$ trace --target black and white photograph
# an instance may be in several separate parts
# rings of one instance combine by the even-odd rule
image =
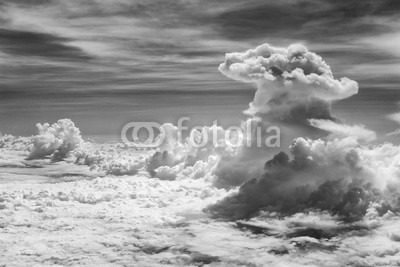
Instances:
[[[400,266],[400,0],[0,0],[0,267],[52,266],[135,267],[188,266],[195,267],[337,267]]]

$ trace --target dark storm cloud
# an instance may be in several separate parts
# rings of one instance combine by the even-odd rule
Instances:
[[[49,34],[35,32],[15,30],[0,28],[0,50],[9,54],[27,56],[35,56],[68,59],[90,59],[90,57],[78,48],[64,44],[68,39]]]

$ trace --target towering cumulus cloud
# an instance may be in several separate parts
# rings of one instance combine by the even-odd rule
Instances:
[[[231,53],[226,55],[226,60],[218,69],[225,75],[239,81],[257,84],[257,91],[254,99],[246,113],[252,116],[260,117],[263,122],[283,121],[287,129],[295,129],[297,136],[290,146],[289,153],[279,152],[264,164],[264,174],[247,181],[240,187],[239,192],[210,207],[209,211],[216,215],[235,219],[255,216],[260,211],[277,212],[283,215],[312,210],[328,210],[346,220],[357,220],[363,217],[372,206],[380,215],[389,210],[395,211],[400,207],[398,199],[400,176],[399,160],[400,148],[389,144],[374,146],[364,146],[376,139],[376,133],[360,125],[347,125],[334,118],[331,112],[331,102],[350,97],[358,92],[358,83],[347,78],[335,79],[329,66],[317,55],[301,45],[291,45],[287,49],[274,47],[265,44],[243,53]],[[327,136],[309,135],[304,132],[299,132],[295,125],[306,125],[331,133]],[[301,133],[308,137],[298,137]],[[309,137],[319,138],[314,140]]]
[[[280,145],[285,149],[292,143],[293,139],[302,136],[320,137],[326,135],[326,132],[332,132],[331,136],[361,134],[360,139],[374,139],[373,132],[369,133],[360,126],[352,127],[343,125],[335,119],[331,111],[332,102],[350,97],[358,92],[358,83],[347,78],[336,80],[330,68],[320,56],[308,50],[305,46],[298,44],[291,45],[287,48],[273,47],[266,43],[255,48],[242,53],[230,53],[226,54],[225,62],[219,66],[219,70],[226,76],[242,82],[255,84],[257,88],[254,98],[245,113],[250,116],[250,120],[258,119],[258,125],[263,128],[272,124],[280,127],[281,136]],[[241,148],[238,157],[226,161],[222,160],[219,164],[216,172],[222,185],[237,185],[252,178],[262,175],[261,163],[272,157],[274,153],[279,152],[280,148],[267,147],[268,149],[252,146]],[[310,123],[311,119],[318,120],[319,123]]]
[[[70,119],[62,119],[50,126],[48,123],[41,124],[39,123],[36,125],[38,129],[38,135],[33,137],[33,145],[30,153],[29,158],[42,158],[48,156],[52,156],[53,159],[60,159],[66,157],[68,153],[79,147],[79,145],[83,143],[83,139],[81,137],[80,131],[74,124]]]
[[[147,169],[152,175],[164,179],[175,179],[182,176],[186,169],[201,167],[203,174],[205,165],[207,170],[214,178],[214,184],[219,187],[234,187],[255,177],[261,176],[263,172],[263,163],[281,149],[277,146],[273,147],[258,146],[254,143],[264,142],[267,124],[274,121],[281,127],[284,137],[281,144],[287,148],[294,138],[310,132],[315,133],[332,132],[331,137],[356,136],[361,140],[371,140],[375,138],[374,133],[360,126],[347,126],[336,122],[331,112],[331,103],[336,100],[343,99],[357,93],[358,85],[355,81],[345,78],[339,80],[335,79],[329,66],[317,54],[310,52],[303,45],[292,45],[287,48],[278,48],[265,44],[243,53],[227,53],[225,62],[220,65],[219,69],[223,74],[236,80],[256,84],[258,88],[254,99],[246,113],[251,116],[240,128],[247,134],[246,126],[252,129],[262,129],[260,136],[252,136],[255,131],[244,137],[244,141],[242,145],[234,149],[224,146],[216,148],[210,144],[200,149],[192,147],[185,140],[181,143],[176,141],[176,128],[172,125],[164,125],[167,135],[166,142],[148,162]],[[217,130],[222,137],[225,131],[221,128]],[[213,129],[205,127],[204,131],[208,132]],[[250,140],[251,146],[246,145]]]
[[[309,118],[324,119],[332,119],[331,112],[331,102],[350,97],[358,92],[358,83],[347,78],[335,79],[329,66],[317,54],[308,51],[305,46],[298,44],[291,45],[287,48],[272,47],[268,44],[264,44],[243,53],[227,53],[225,62],[220,65],[219,70],[225,75],[236,80],[248,83],[254,83],[258,86],[254,99],[249,108],[245,113],[254,116],[267,116],[286,121],[305,122]]]

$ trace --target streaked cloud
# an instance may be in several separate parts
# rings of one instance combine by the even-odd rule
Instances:
[[[248,89],[250,85],[239,85],[215,71],[227,51],[243,51],[266,42],[285,47],[292,43],[302,43],[323,57],[338,77],[347,76],[359,82],[361,91],[365,88],[396,89],[400,79],[398,73],[400,58],[397,48],[391,44],[398,39],[399,30],[396,15],[400,7],[395,0],[373,1],[320,1],[300,0],[269,1],[253,0],[249,1],[151,0],[143,1],[113,0],[109,1],[91,0],[64,1],[60,0],[33,1],[23,0],[15,1],[5,0],[0,3],[0,50],[1,96],[4,100],[16,92],[78,92],[89,91],[93,93],[95,105],[95,94],[102,92],[115,92],[123,90],[130,91],[157,90],[183,90],[187,91],[218,90],[226,91]],[[76,106],[82,110],[86,107]]]

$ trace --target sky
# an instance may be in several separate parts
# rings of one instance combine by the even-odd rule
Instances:
[[[193,124],[209,124],[217,118],[223,125],[236,124],[246,117],[242,112],[254,98],[255,86],[230,79],[219,72],[217,67],[224,61],[225,53],[243,51],[264,43],[286,47],[293,43],[300,43],[321,56],[331,67],[336,77],[348,77],[359,82],[359,93],[345,100],[339,101],[333,105],[334,114],[349,123],[361,123],[388,139],[398,139],[398,135],[385,136],[399,126],[386,116],[399,110],[400,92],[400,17],[400,2],[396,0],[339,0],[335,1],[291,0],[272,1],[268,0],[146,0],[142,1],[122,0],[0,0],[0,132],[21,135],[34,134],[36,122],[53,122],[62,118],[71,118],[86,135],[118,135],[123,125],[131,121],[176,122],[180,116],[191,116]]]

